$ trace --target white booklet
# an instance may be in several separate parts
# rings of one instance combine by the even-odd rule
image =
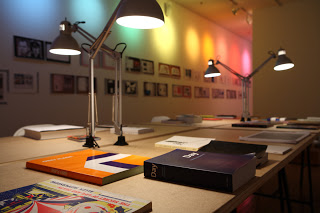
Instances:
[[[295,144],[302,140],[311,134],[307,131],[285,132],[281,131],[262,131],[248,136],[240,136],[239,138],[240,140],[249,141],[256,141],[269,142],[284,143],[288,143]]]
[[[49,125],[41,126],[27,127],[24,129],[31,130],[36,132],[53,131],[63,130],[76,129],[81,129],[85,128],[83,126],[67,125],[57,125],[47,124]]]
[[[180,149],[192,151],[197,151],[204,146],[208,144],[213,140],[216,140],[213,138],[205,138],[197,137],[179,136],[174,136],[162,141],[155,143],[155,146],[158,147],[163,147],[167,148]]]

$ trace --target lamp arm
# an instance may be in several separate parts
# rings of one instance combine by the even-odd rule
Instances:
[[[241,75],[232,69],[228,66],[218,60],[217,60],[216,64],[221,64],[221,66],[222,66],[230,72],[235,75],[240,79],[241,79],[241,80],[245,78],[245,77]]]
[[[265,65],[273,58],[276,58],[276,54],[273,52],[271,51],[269,52],[270,56],[259,66],[250,74],[246,77],[248,80],[254,75]]]

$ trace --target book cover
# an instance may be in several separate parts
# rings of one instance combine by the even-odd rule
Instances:
[[[210,143],[210,141],[215,140],[212,138],[203,138],[197,137],[179,136],[174,136],[165,140],[155,143],[155,147],[159,147],[176,149],[180,149],[192,151],[197,151],[202,147]]]
[[[57,175],[79,180],[99,185],[103,185],[122,179],[138,174],[143,172],[143,162],[150,158],[135,155],[111,153],[88,149],[85,150],[47,157],[29,161],[25,164],[27,168],[45,172]]]
[[[295,144],[299,142],[311,134],[307,131],[291,132],[269,131],[262,131],[248,136],[240,136],[239,138],[240,140],[251,141],[274,142],[277,143],[288,143]]]
[[[289,125],[280,125],[275,128],[293,129],[301,129],[312,130],[316,130],[320,129],[320,126],[312,125],[298,125],[290,124],[292,125],[287,124]]]
[[[40,140],[48,139],[61,138],[66,137],[72,135],[78,135],[82,134],[82,135],[86,134],[86,132],[85,128],[81,126],[65,125],[52,125],[48,126],[34,127],[26,128],[25,131],[25,135],[23,136],[30,138]]]
[[[147,133],[154,132],[154,129],[153,128],[141,127],[124,127],[122,128],[123,134],[142,134]],[[110,133],[115,133],[115,128],[111,128],[110,131]]]
[[[216,153],[204,152],[199,151],[195,152],[191,151],[177,149],[168,153],[145,161],[144,164],[144,176],[148,178],[170,182],[219,190],[230,192],[234,191],[246,183],[255,176],[256,164],[254,155],[236,155]]]
[[[198,150],[200,151],[207,152],[221,153],[230,154],[238,154],[242,155],[247,154],[254,154],[256,157],[256,165],[257,167],[268,161],[268,153],[266,153],[267,147],[269,146],[265,145],[251,144],[244,143],[230,142],[213,140],[208,144]]]
[[[54,179],[50,179],[42,182],[11,190],[0,193],[0,212],[13,212],[17,213],[21,212],[56,212],[54,213],[63,212],[67,213],[84,212],[92,212],[137,213],[151,212],[152,208],[152,202],[145,200],[104,191],[77,185]]]

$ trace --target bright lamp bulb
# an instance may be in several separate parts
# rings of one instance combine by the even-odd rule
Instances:
[[[221,73],[212,73],[208,74],[204,74],[206,75],[204,77],[206,78],[217,77],[221,75]]]
[[[294,66],[294,64],[292,63],[288,63],[286,64],[282,64],[274,67],[274,70],[277,71],[281,71],[293,68]]]
[[[63,55],[77,55],[81,54],[81,51],[69,49],[50,49],[49,52],[54,54]]]
[[[161,19],[156,18],[147,16],[125,16],[117,19],[116,21],[118,24],[123,26],[126,27],[138,29],[151,29],[160,27],[165,24],[164,23]]]

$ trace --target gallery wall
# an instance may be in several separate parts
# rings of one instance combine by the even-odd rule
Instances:
[[[261,63],[268,57],[267,51],[271,50],[276,51],[281,47],[286,49],[287,55],[294,62],[295,66],[293,69],[279,72],[273,71],[274,61],[270,62],[254,77],[253,96],[254,100],[253,109],[254,114],[267,117],[272,116],[283,116],[293,118],[304,118],[310,116],[320,116],[320,100],[319,96],[320,86],[319,82],[320,76],[319,68],[318,64],[320,43],[319,39],[320,35],[319,21],[320,17],[318,10],[320,6],[320,1],[316,0],[299,0],[284,5],[280,7],[273,7],[254,11],[253,36],[253,69]]]
[[[123,55],[122,66],[123,80],[137,82],[137,94],[123,94],[123,123],[136,123],[149,122],[153,116],[165,115],[173,118],[177,115],[184,114],[234,114],[240,117],[242,109],[239,80],[223,68],[218,66],[223,75],[212,82],[204,79],[203,74],[207,67],[207,62],[210,58],[215,59],[218,55],[221,61],[240,73],[245,74],[251,72],[251,42],[240,37],[172,2],[167,7],[164,27],[151,30],[142,30],[130,29],[114,24],[112,31],[105,44],[113,48],[118,43],[125,42],[127,47]],[[46,46],[46,42],[52,42],[59,33],[59,23],[66,18],[72,23],[80,20],[87,23],[79,25],[94,36],[98,36],[116,6],[117,1],[92,0],[48,0],[44,1],[30,0],[26,1],[16,0],[4,0],[0,2],[1,44],[0,76],[3,80],[0,103],[0,136],[9,136],[22,126],[47,123],[85,125],[87,121],[88,101],[87,94],[77,90],[79,83],[80,91],[84,77],[88,76],[89,70],[84,56],[71,56],[70,64],[67,57],[59,58],[59,62],[50,60],[53,56],[44,54],[42,59],[18,57],[14,50],[14,36],[40,41]],[[114,79],[114,70],[112,61],[105,62],[101,60],[95,68],[97,106],[99,124],[111,124],[112,95],[108,94],[107,79]],[[154,66],[154,74],[149,74],[135,71],[131,72],[125,71],[132,66],[129,56],[139,60],[147,60],[152,62]],[[167,96],[146,96],[144,92],[144,82],[166,84],[167,88]],[[71,75],[74,79],[74,87],[72,91],[52,87],[52,73],[59,79],[63,75]],[[180,72],[179,76],[165,75],[160,75],[159,63],[176,66]],[[191,88],[191,96],[181,97],[177,94],[173,95],[173,85],[186,86]],[[223,98],[212,98],[212,89],[218,89],[223,92]],[[32,83],[18,83],[17,76],[33,78]],[[200,86],[205,92],[204,97],[196,97],[195,88]],[[76,32],[73,37],[80,43],[88,43]],[[227,97],[227,90],[236,95],[235,97]],[[163,9],[165,1],[158,0]]]

